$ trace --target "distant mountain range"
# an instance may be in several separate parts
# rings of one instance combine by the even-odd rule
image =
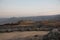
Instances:
[[[18,17],[6,18],[0,18],[0,25],[3,24],[8,23],[12,23],[13,22],[14,23],[20,20],[29,20],[36,21],[47,20],[59,20],[60,22],[60,15],[51,15],[49,16],[38,16],[26,17]]]

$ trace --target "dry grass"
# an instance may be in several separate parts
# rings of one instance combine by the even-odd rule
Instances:
[[[41,35],[42,36],[47,34],[49,32],[47,31],[28,31],[30,32],[27,31],[25,32],[17,32],[5,33],[0,33],[0,40],[4,40],[11,39],[16,37],[19,38],[19,37],[22,38],[35,35]]]

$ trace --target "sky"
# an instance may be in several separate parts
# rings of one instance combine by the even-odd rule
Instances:
[[[33,16],[40,16],[49,15],[53,15],[60,14],[60,0],[0,0],[0,18],[11,17],[20,17]]]

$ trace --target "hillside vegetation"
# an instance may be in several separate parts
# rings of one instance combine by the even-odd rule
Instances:
[[[56,29],[60,30],[60,21],[52,21],[48,20],[42,21],[36,21],[26,20],[23,20],[19,21],[15,23],[8,23],[1,25],[0,26],[0,32],[7,32],[20,31],[49,31],[55,28],[58,28]]]

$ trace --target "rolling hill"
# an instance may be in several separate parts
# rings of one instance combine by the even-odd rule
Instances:
[[[53,20],[60,21],[60,15],[52,15],[48,16],[37,16],[25,17],[18,17],[6,18],[0,18],[0,25],[3,24],[8,23],[12,23],[13,22],[14,23],[19,21],[20,20],[28,20],[37,21],[48,20]]]

